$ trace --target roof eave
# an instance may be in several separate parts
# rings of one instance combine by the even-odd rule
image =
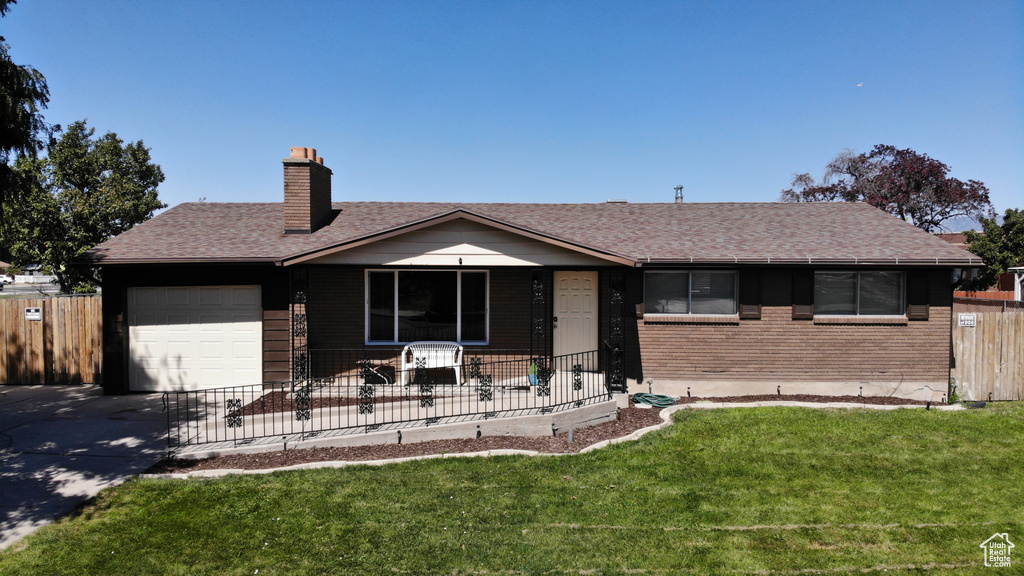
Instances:
[[[710,265],[736,264],[751,265],[844,265],[864,266],[868,265],[883,266],[948,266],[952,267],[963,266],[980,266],[984,262],[979,258],[888,258],[869,257],[865,258],[816,258],[810,256],[801,258],[787,257],[757,257],[753,258],[736,256],[724,258],[720,257],[706,258],[701,257],[679,258],[643,258],[637,261],[636,266],[641,267],[647,265],[689,265],[693,264]]]
[[[635,259],[621,254],[586,246],[482,215],[463,209],[458,209],[441,214],[421,219],[326,247],[294,254],[275,260],[279,265],[288,266],[295,265],[328,255],[404,234],[420,229],[457,219],[465,219],[545,243],[622,265],[635,266]]]
[[[160,264],[207,264],[211,263],[228,264],[260,264],[264,263],[273,264],[277,262],[277,258],[271,257],[248,258],[228,257],[219,257],[199,258],[191,257],[189,258],[103,258],[92,260],[75,260],[75,264],[94,266],[117,265]]]

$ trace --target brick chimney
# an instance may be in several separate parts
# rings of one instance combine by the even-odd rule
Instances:
[[[317,157],[314,148],[292,147],[290,157],[283,159],[284,169],[284,233],[289,234],[309,234],[330,223],[332,214],[331,201],[331,181],[332,171],[323,164],[323,157]]]

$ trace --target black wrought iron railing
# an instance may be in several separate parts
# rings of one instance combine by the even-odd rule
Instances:
[[[488,355],[465,355],[458,384],[452,368],[428,369],[422,366],[402,374],[400,362],[386,362],[387,352],[375,349],[377,357],[365,354],[321,356],[319,368],[334,374],[318,376],[317,366],[312,367],[313,378],[306,381],[164,393],[170,448],[213,443],[248,444],[261,439],[280,437],[286,442],[330,435],[340,435],[471,420],[497,418],[560,411],[598,402],[611,398],[605,371],[597,351],[554,357],[522,357],[520,351]]]
[[[311,348],[308,352],[311,375],[316,378],[343,376],[362,376],[364,369],[368,366],[379,372],[378,380],[388,379],[392,382],[399,382],[401,378],[399,373],[403,366],[402,357],[404,346],[377,346],[353,349],[337,349]],[[472,370],[474,365],[489,364],[529,360],[532,356],[530,349],[501,349],[482,347],[464,346],[460,364],[463,375]],[[429,376],[438,384],[455,384],[455,370],[432,370]]]

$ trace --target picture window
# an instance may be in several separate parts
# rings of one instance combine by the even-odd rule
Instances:
[[[464,343],[486,343],[488,338],[488,273],[484,271],[431,270],[427,271],[375,271],[367,271],[366,286],[366,337],[368,343],[406,343],[416,341],[454,341]]]

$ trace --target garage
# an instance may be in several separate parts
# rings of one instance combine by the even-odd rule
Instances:
[[[127,296],[129,359],[129,388],[134,391],[174,391],[257,384],[261,383],[262,339],[261,290],[259,286],[193,286],[189,287],[128,287]]]

